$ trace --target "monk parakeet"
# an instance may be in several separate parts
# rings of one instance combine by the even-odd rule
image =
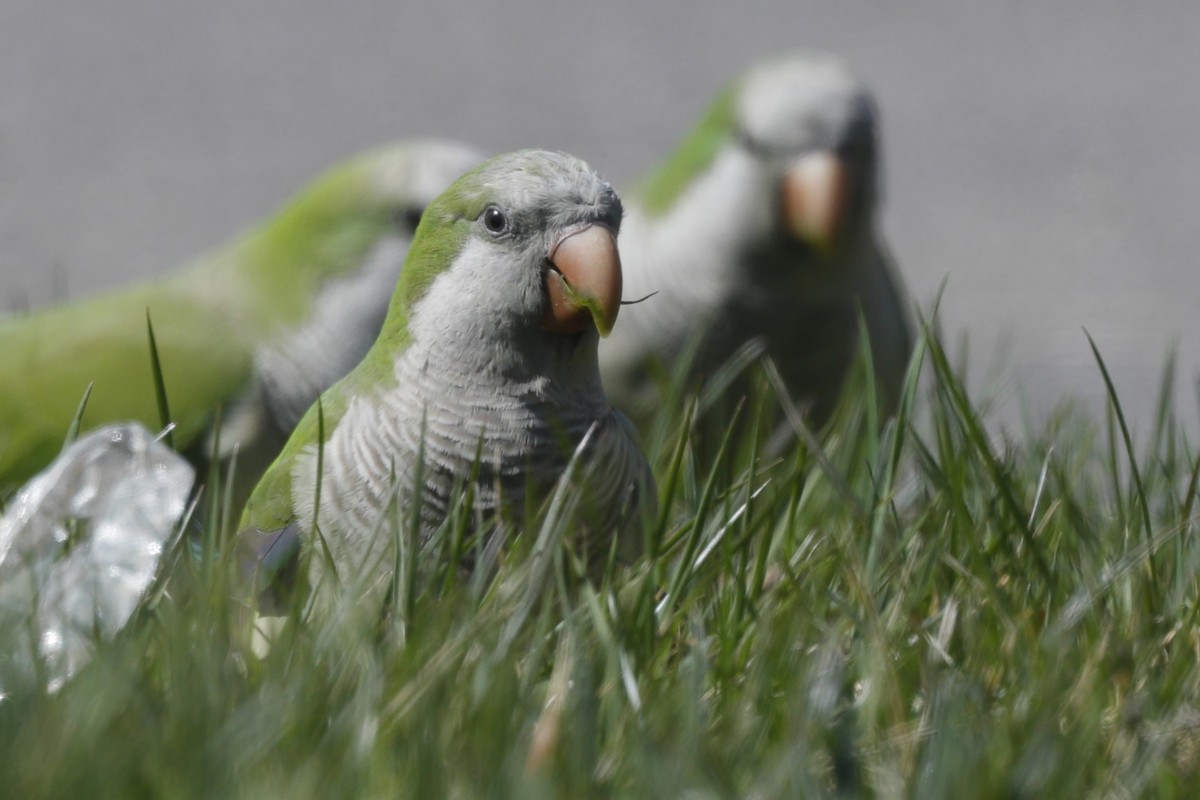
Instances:
[[[832,57],[804,53],[761,63],[724,92],[676,152],[652,174],[630,202],[621,246],[627,298],[655,295],[628,310],[621,329],[601,349],[601,372],[613,404],[639,416],[655,396],[645,366],[655,357],[668,365],[699,337],[696,372],[709,375],[740,348],[754,342],[775,361],[793,399],[806,406],[817,423],[830,412],[852,359],[858,351],[859,308],[865,317],[877,378],[885,403],[896,401],[911,348],[910,327],[903,294],[876,226],[878,155],[874,105],[868,90]]]
[[[598,558],[608,554],[614,535],[621,554],[637,554],[641,513],[654,501],[653,479],[629,422],[611,408],[602,390],[597,361],[598,338],[612,331],[622,296],[622,272],[615,239],[623,211],[617,194],[583,162],[565,154],[533,150],[495,157],[458,180],[425,210],[379,337],[362,362],[310,409],[247,503],[239,548],[258,557],[266,572],[293,561],[306,540],[310,549],[309,585],[317,586],[331,561],[337,581],[362,574],[363,565],[376,565],[387,574],[397,519],[419,514],[422,537],[444,520],[457,492],[473,490],[475,512],[518,525],[527,506],[536,507],[563,472],[577,447],[582,461],[578,551]],[[320,544],[313,543],[314,517]]]
[[[361,156],[326,173],[262,225],[169,278],[87,300],[0,321],[0,491],[16,485],[49,463],[58,451],[87,386],[93,384],[83,419],[86,428],[120,420],[137,420],[154,429],[161,428],[148,346],[147,313],[153,326],[177,447],[200,461],[211,453],[214,415],[221,409],[220,454],[224,459],[237,450],[235,473],[247,494],[316,396],[360,361],[377,334],[415,227],[425,206],[461,174],[484,159],[472,147],[429,139],[396,144]]]

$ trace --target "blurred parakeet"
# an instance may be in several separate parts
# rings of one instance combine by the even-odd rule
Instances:
[[[461,178],[429,206],[419,226],[380,336],[360,365],[323,395],[321,404],[310,410],[248,501],[240,546],[267,573],[293,561],[315,526],[324,544],[312,544],[309,580],[317,586],[330,560],[340,581],[368,563],[388,574],[397,520],[418,513],[423,538],[441,523],[459,492],[473,491],[475,510],[501,522],[521,523],[527,505],[543,501],[582,441],[578,530],[580,551],[598,559],[608,554],[615,535],[619,552],[630,557],[640,549],[639,510],[655,500],[653,478],[628,422],[610,407],[602,390],[597,362],[597,340],[612,329],[620,306],[623,275],[615,241],[623,210],[617,194],[583,162],[565,154],[533,150],[498,156]],[[404,511],[399,517],[387,514],[394,499]]]
[[[173,276],[109,294],[0,321],[0,491],[18,484],[46,465],[57,454],[86,387],[93,384],[83,419],[85,428],[121,420],[136,420],[156,430],[160,425],[147,333],[147,314],[152,323],[178,449],[200,462],[212,453],[214,420],[220,408],[219,449],[223,461],[237,451],[235,471],[244,496],[281,448],[296,423],[321,392],[357,364],[377,335],[415,227],[425,206],[461,174],[483,160],[474,149],[452,142],[420,140],[395,144],[361,156],[326,173],[263,224]]]
[[[859,308],[866,319],[878,387],[886,405],[896,402],[912,344],[905,297],[877,229],[878,153],[874,103],[865,86],[830,56],[803,53],[761,63],[724,92],[676,152],[653,173],[630,202],[621,246],[627,298],[652,297],[628,310],[621,329],[600,349],[601,370],[607,392],[616,406],[641,417],[656,397],[646,367],[653,358],[668,365],[699,338],[695,371],[709,375],[740,348],[755,344],[775,361],[793,399],[807,407],[813,420],[823,421],[835,403],[850,364],[859,349]]]

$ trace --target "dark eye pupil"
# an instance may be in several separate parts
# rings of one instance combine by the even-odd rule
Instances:
[[[498,209],[494,207],[489,207],[484,214],[484,223],[488,230],[495,232],[499,232],[505,229],[507,222],[504,214]]]
[[[410,207],[398,211],[395,215],[396,224],[402,229],[410,233],[414,232],[419,224],[424,209],[417,207]]]

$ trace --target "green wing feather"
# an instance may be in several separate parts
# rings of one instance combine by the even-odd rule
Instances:
[[[345,384],[351,377],[347,377],[324,393],[319,404],[314,403],[304,415],[281,452],[261,478],[245,507],[240,529],[252,528],[263,532],[278,531],[295,519],[292,472],[296,461],[309,447],[317,445],[322,426],[327,441],[347,408]]]

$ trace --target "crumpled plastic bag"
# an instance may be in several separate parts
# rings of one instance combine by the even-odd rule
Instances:
[[[158,570],[159,563],[175,539],[194,479],[194,469],[140,424],[124,423],[101,428],[80,437],[41,473],[30,480],[10,502],[0,522],[0,676],[43,679],[48,690],[55,691],[90,659],[96,639],[110,639],[126,624]]]

